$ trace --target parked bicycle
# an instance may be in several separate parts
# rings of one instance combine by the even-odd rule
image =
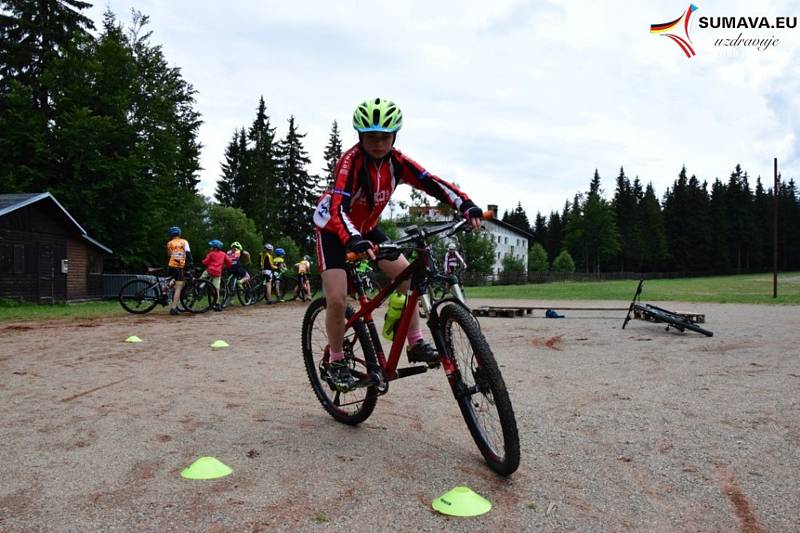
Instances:
[[[229,271],[224,271],[222,278],[218,298],[218,302],[221,308],[228,307],[232,302],[234,294],[242,306],[250,305],[255,302],[255,295],[253,282],[253,278],[238,284],[238,279],[234,273]]]
[[[468,227],[465,220],[407,231],[408,235],[401,239],[376,246],[374,250],[378,259],[396,259],[402,251],[410,248],[417,251],[416,258],[399,276],[388,284],[372,299],[368,298],[363,282],[352,263],[365,256],[349,253],[346,272],[357,293],[360,309],[346,308],[345,358],[356,381],[354,386],[346,390],[337,389],[328,373],[329,347],[326,330],[326,299],[316,299],[306,311],[302,328],[302,347],[305,366],[312,387],[323,408],[337,421],[351,425],[363,422],[372,414],[379,396],[388,393],[390,381],[426,372],[431,367],[442,366],[462,415],[476,444],[490,468],[499,474],[507,476],[517,470],[520,459],[520,445],[514,411],[499,367],[477,321],[463,302],[453,297],[432,301],[428,290],[437,273],[429,242],[437,235],[449,236]],[[429,317],[427,323],[440,358],[439,363],[397,368],[412,317],[421,299]],[[387,357],[373,319],[372,314],[401,283],[411,279],[411,291],[401,316]]]
[[[640,299],[644,281],[644,279],[640,279],[638,286],[622,326],[624,330],[633,315],[634,318],[638,317],[658,323],[667,323],[666,330],[671,327],[683,333],[686,329],[697,332],[709,337],[713,337],[713,332],[698,326],[696,322],[686,316],[646,303],[641,303]]]
[[[127,311],[134,314],[144,314],[153,310],[157,305],[168,306],[172,300],[175,279],[171,276],[159,277],[153,273],[163,272],[163,268],[147,269],[151,275],[146,278],[138,278],[125,283],[121,288],[118,295],[118,300],[123,308]],[[186,275],[181,293],[179,309],[194,313],[202,313],[208,311],[214,300],[216,291],[210,281],[198,278],[192,269],[186,269]]]

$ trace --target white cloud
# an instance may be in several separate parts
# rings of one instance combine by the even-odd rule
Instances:
[[[595,168],[599,169],[607,195],[613,194],[614,179],[622,165],[629,176],[653,182],[659,195],[671,184],[683,164],[701,179],[725,178],[737,162],[753,175],[770,176],[773,156],[779,156],[785,178],[800,175],[797,125],[800,109],[797,103],[800,30],[782,30],[780,46],[763,52],[748,50],[733,54],[713,47],[715,33],[695,26],[699,15],[749,15],[792,16],[798,11],[796,2],[763,2],[755,14],[750,2],[701,3],[690,32],[698,54],[689,61],[669,39],[649,34],[649,25],[677,17],[687,4],[667,1],[654,5],[617,1],[604,3],[555,1],[453,2],[324,1],[278,2],[204,2],[139,0],[135,7],[150,16],[154,42],[163,44],[168,60],[183,69],[184,77],[198,89],[198,108],[205,122],[201,130],[204,193],[212,193],[226,145],[235,127],[251,123],[259,96],[264,95],[273,124],[285,135],[287,117],[294,114],[302,131],[307,131],[306,144],[317,172],[332,120],[339,120],[346,147],[356,141],[349,127],[351,110],[358,101],[376,94],[393,98],[403,106],[406,122],[397,145],[432,171],[457,182],[481,204],[498,203],[502,211],[521,202],[530,215],[559,209],[579,191],[586,190]],[[132,0],[110,0],[110,7],[125,20]],[[104,7],[98,5],[91,12],[97,21]]]

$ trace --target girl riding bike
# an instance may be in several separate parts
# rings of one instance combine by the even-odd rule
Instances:
[[[406,183],[448,204],[462,214],[475,229],[480,227],[482,212],[469,197],[453,185],[430,173],[417,163],[394,148],[398,130],[403,126],[401,109],[391,100],[377,98],[364,101],[356,107],[353,116],[353,125],[359,135],[359,142],[342,155],[335,168],[333,186],[323,194],[313,216],[316,228],[316,247],[323,287],[327,302],[326,327],[329,342],[329,374],[337,387],[347,388],[352,386],[355,380],[344,360],[343,343],[348,285],[344,262],[347,251],[366,254],[374,260],[373,246],[388,239],[377,227],[379,216],[388,203],[397,185]],[[410,362],[434,363],[440,360],[435,348],[423,339],[418,317],[415,313],[409,326],[407,355]],[[402,255],[395,260],[381,260],[378,266],[392,279],[403,271],[409,263]],[[397,288],[402,292],[407,292],[409,285],[408,281]]]

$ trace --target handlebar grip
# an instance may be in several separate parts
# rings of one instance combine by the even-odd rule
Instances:
[[[368,252],[356,253],[358,252],[346,252],[346,262],[355,262],[364,259],[369,259]],[[374,244],[371,250],[375,255],[379,252],[380,246]]]
[[[492,211],[484,211],[482,217],[483,220],[493,220],[494,218],[494,212]]]

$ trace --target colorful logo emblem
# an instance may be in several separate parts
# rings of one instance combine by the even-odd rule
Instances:
[[[690,19],[694,11],[698,9],[694,4],[690,4],[683,14],[676,19],[670,22],[658,24],[651,24],[650,33],[660,34],[673,40],[681,49],[685,54],[687,58],[691,58],[696,54],[691,44],[691,39],[688,32]],[[682,31],[682,35],[678,34]]]

